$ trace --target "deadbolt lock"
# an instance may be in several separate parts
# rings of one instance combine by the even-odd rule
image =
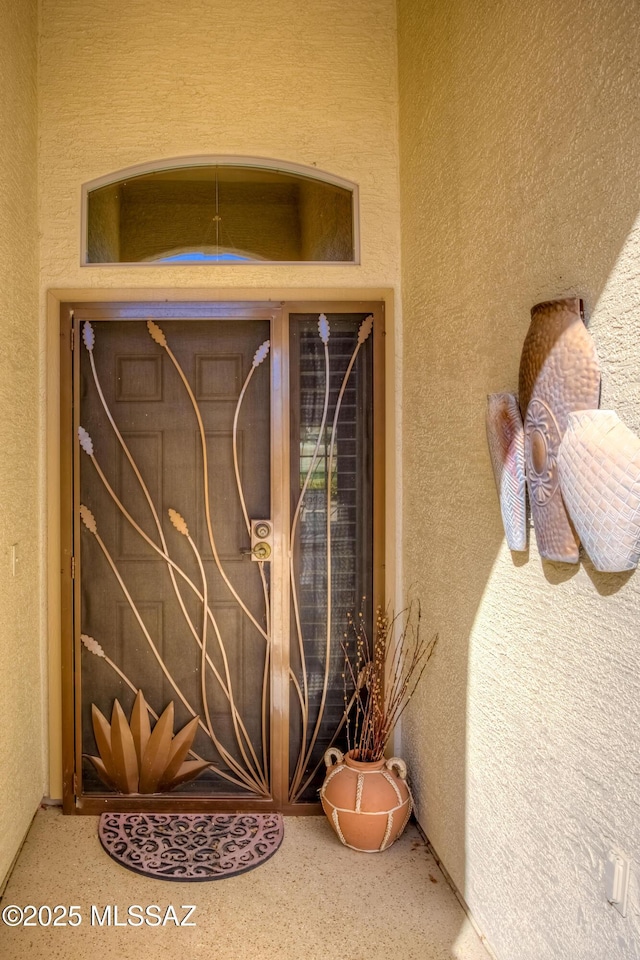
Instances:
[[[273,531],[271,521],[267,520],[251,520],[251,559],[260,562],[268,560],[271,556],[273,545]]]

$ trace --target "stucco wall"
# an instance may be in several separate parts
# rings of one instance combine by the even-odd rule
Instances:
[[[37,285],[36,74],[37,2],[0,0],[0,227],[0,451],[0,701],[2,705],[2,730],[0,734],[0,885],[26,831],[43,791],[42,681],[40,631],[41,617],[39,503],[39,341]],[[12,574],[11,546],[17,545],[16,577]]]
[[[281,298],[283,290],[314,289],[330,298],[332,289],[399,287],[399,214],[395,8],[394,0],[318,0],[312,4],[288,0],[187,0],[177,5],[169,0],[155,0],[151,5],[114,0],[42,0],[40,59],[40,161],[41,303],[48,288],[95,288],[97,298],[119,288],[157,289],[160,297],[179,288],[207,288],[217,297],[261,289]],[[277,158],[327,171],[357,183],[360,189],[361,265],[348,266],[179,265],[170,267],[79,267],[81,184],[105,174],[155,159],[208,154]],[[55,635],[57,578],[54,535],[50,552],[51,686],[53,721],[51,793],[59,796],[60,780],[55,731],[59,710],[59,657]],[[50,440],[56,434],[56,317],[50,322],[49,413]],[[56,507],[56,442],[50,443],[48,486],[50,504]]]
[[[41,56],[41,166],[42,285],[47,286],[317,286],[395,285],[399,275],[399,213],[397,179],[395,10],[393,0],[320,0],[314,4],[287,0],[188,0],[178,5],[168,0],[154,0],[152,6],[116,0],[43,0]],[[131,165],[158,159],[201,154],[238,155],[283,159],[329,171],[361,185],[362,267],[179,266],[172,268],[80,268],[80,187],[83,182]]]
[[[540,562],[533,536],[528,556],[510,554],[505,545],[485,437],[485,395],[517,386],[519,357],[533,303],[573,293],[584,297],[602,366],[603,408],[612,408],[640,434],[640,149],[638,7],[632,0],[539,0],[533,5],[510,0],[399,2],[399,19],[404,345],[404,559],[406,584],[417,584],[441,641],[428,678],[404,724],[404,748],[413,774],[421,823],[501,960],[629,960],[640,957],[640,823],[638,804],[640,732],[640,672],[637,667],[640,576],[597,575],[587,560],[576,566]],[[625,921],[604,899],[604,860],[611,845],[633,858],[629,916]]]

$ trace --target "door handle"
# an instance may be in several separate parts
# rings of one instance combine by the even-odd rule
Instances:
[[[259,561],[263,561],[269,559],[271,552],[271,547],[267,542],[259,541],[251,548],[240,548],[240,554],[251,556],[251,558]]]
[[[262,541],[255,544],[252,551],[252,555],[256,560],[263,561],[269,559],[271,552],[271,546],[266,542]]]

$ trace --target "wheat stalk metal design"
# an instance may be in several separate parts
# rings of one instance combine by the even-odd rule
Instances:
[[[268,686],[270,651],[270,606],[263,564],[259,565],[265,603],[267,630],[261,626],[237,592],[228,577],[222,565],[217,549],[212,526],[209,492],[209,474],[205,432],[201,414],[195,395],[179,362],[172,351],[160,326],[150,319],[147,322],[147,329],[152,339],[165,350],[176,370],[186,390],[196,417],[200,436],[203,467],[203,482],[205,517],[209,542],[215,564],[222,579],[243,612],[265,640],[267,645],[263,677],[261,715],[263,764],[266,773],[267,757],[266,705]],[[249,531],[250,527],[239,471],[237,448],[237,426],[240,408],[250,380],[255,370],[266,358],[269,352],[270,342],[266,340],[255,353],[251,369],[243,387],[234,413],[233,430],[233,445],[234,471],[244,519]]]
[[[78,428],[78,437],[81,447],[91,460],[104,486],[118,508],[133,528],[166,563],[174,591],[186,623],[201,651],[201,686],[206,725],[198,718],[198,723],[235,776],[228,775],[210,763],[211,768],[229,781],[268,797],[266,769],[266,742],[263,728],[263,755],[264,769],[261,768],[252,743],[234,700],[228,660],[217,622],[208,602],[208,586],[201,556],[189,534],[185,519],[176,511],[170,508],[169,518],[177,531],[187,538],[198,565],[202,586],[202,592],[170,556],[164,532],[153,500],[132,455],[117,426],[104,397],[94,360],[95,334],[89,321],[83,325],[83,340],[89,354],[93,377],[103,409],[132,468],[152,513],[162,546],[158,546],[145,532],[128,512],[111,487],[95,456],[91,437],[83,427]],[[246,769],[228,752],[216,736],[210,716],[206,680],[206,665],[211,669],[229,705],[237,746],[246,765]],[[152,640],[113,560],[98,533],[96,521],[89,509],[83,505],[80,510],[82,522],[95,537],[125,596],[152,652],[173,689],[194,718],[195,712],[175,682]],[[177,573],[203,604],[202,632],[200,636],[189,615],[176,580]],[[225,676],[224,680],[207,652],[207,621],[212,625],[221,654]],[[156,342],[165,347],[176,364],[163,333],[156,324],[149,331]],[[267,357],[269,345],[268,341],[256,351],[251,372]],[[196,409],[205,460],[205,478],[207,478],[203,424]],[[221,568],[213,542],[212,552],[225,582],[230,586]],[[117,666],[105,656],[105,660],[124,678]],[[188,387],[191,402],[195,405],[195,397]],[[251,616],[244,604],[240,601],[242,609]],[[240,486],[241,502],[245,502]],[[209,514],[207,501],[204,510]],[[268,665],[264,671],[268,678]],[[183,374],[181,378],[188,388]],[[211,525],[208,517],[209,533]]]
[[[93,353],[95,342],[95,334],[88,320],[83,327],[83,339],[90,356],[93,378],[104,410],[118,440],[137,478],[152,513],[161,541],[163,549],[161,550],[133,519],[110,486],[94,455],[93,446],[90,436],[84,428],[79,427],[78,434],[80,443],[84,451],[90,456],[103,484],[118,507],[129,522],[138,533],[167,562],[173,588],[182,613],[189,628],[197,643],[201,646],[201,641],[189,616],[174,576],[174,570],[182,576],[201,602],[203,597],[191,580],[169,556],[165,536],[153,500],[131,453],[114,420],[102,391],[95,364]],[[237,712],[232,693],[224,683],[211,659],[207,656],[207,661],[230,704],[234,720],[234,731],[239,727],[254,757],[253,747],[245,726]],[[205,604],[205,609],[221,643],[216,621],[210,608]],[[265,778],[264,773],[251,788],[256,787],[262,794]],[[224,749],[221,754],[226,754],[226,758],[231,757]],[[242,768],[237,768],[240,776]],[[232,761],[231,766],[238,767]],[[240,743],[240,751],[244,753]]]
[[[161,328],[152,320],[147,320],[147,327],[151,338],[159,345],[163,347],[174,366],[187,392],[196,417],[200,436],[203,461],[204,503],[207,530],[210,546],[216,566],[225,584],[238,604],[245,614],[265,640],[269,643],[269,637],[266,631],[256,619],[243,601],[231,583],[221,563],[213,533],[209,497],[209,479],[208,458],[206,446],[206,436],[200,410],[195,396],[187,378],[179,362],[172,351]]]
[[[253,770],[243,746],[238,726],[237,716],[238,712],[233,699],[230,671],[226,651],[214,617],[213,623],[224,667],[231,710],[231,715],[238,745],[245,762],[250,771],[252,779],[256,778],[255,782],[260,784],[264,793],[269,792],[264,775]],[[203,591],[203,605],[206,612],[208,608],[208,584],[201,556],[195,543],[189,533],[186,523],[180,514],[169,508],[169,516],[174,526],[187,540],[194,554],[201,576]],[[201,687],[203,703],[207,725],[211,738],[217,745],[210,716],[206,678],[207,617],[205,613],[203,620],[201,647]],[[258,762],[249,740],[249,745],[257,768]],[[228,763],[232,759],[228,753],[223,751]]]
[[[104,486],[124,516],[141,537],[170,565],[170,569],[179,573],[203,604],[205,615],[211,622],[219,642],[222,643],[217,623],[205,597],[176,563],[152,541],[131,516],[112,489],[95,456],[90,435],[83,427],[78,427],[78,434],[81,447],[90,458]],[[230,705],[232,715],[237,721],[237,726],[242,734],[255,758],[251,741],[234,702],[232,693],[209,656],[205,651],[203,657],[213,673]],[[175,591],[185,620],[198,645],[202,649],[202,640],[198,634],[185,606],[181,595],[173,579]],[[170,508],[168,514],[174,526],[182,535],[189,536],[185,521],[176,511]],[[233,758],[222,746],[217,739],[213,737],[215,746],[231,767],[235,767],[239,775],[243,774],[242,767],[237,767]],[[262,784],[264,777],[260,776],[254,785]],[[243,752],[242,744],[238,742],[239,748]]]
[[[86,429],[80,426],[78,430],[79,441],[82,448],[90,458],[105,488],[122,514],[136,531],[168,564],[171,572],[175,571],[182,577],[201,603],[204,599],[203,595],[187,575],[172,559],[169,555],[156,544],[134,520],[111,487],[95,456],[92,440]],[[174,588],[185,620],[198,645],[202,647],[202,642],[186,609],[180,593],[174,580]],[[229,691],[213,662],[207,654],[207,663],[216,677],[227,700],[231,701]],[[173,519],[180,516],[175,510],[169,508],[169,517],[180,532],[185,532]],[[210,608],[205,604],[206,613],[213,626],[217,631],[217,624]],[[187,525],[182,521],[185,530]],[[244,735],[248,737],[245,729]]]
[[[312,456],[295,509],[291,527],[289,565],[292,602],[301,664],[302,691],[297,684],[302,706],[302,720],[301,745],[292,783],[292,789],[302,775],[309,720],[309,698],[308,677],[301,620],[300,615],[293,552],[298,524],[305,496],[317,462],[327,420],[330,388],[330,362],[328,345],[330,334],[330,325],[325,315],[321,313],[318,323],[318,331],[324,347],[325,379],[325,389],[321,422],[316,443]]]
[[[203,466],[203,482],[205,517],[209,542],[215,564],[222,579],[243,612],[265,640],[267,645],[263,677],[261,715],[263,764],[265,772],[267,764],[266,719],[266,705],[268,686],[270,651],[270,606],[267,586],[262,563],[259,564],[265,602],[266,630],[262,627],[238,594],[223,568],[217,549],[212,526],[209,492],[209,474],[205,432],[201,414],[195,395],[179,362],[173,353],[160,326],[150,319],[147,322],[147,329],[152,339],[165,350],[176,370],[186,390],[196,417],[200,437]],[[233,423],[233,447],[234,469],[241,507],[247,528],[250,532],[250,525],[239,470],[237,447],[237,427],[240,409],[250,380],[257,367],[267,358],[270,347],[270,341],[265,341],[255,353],[251,369],[246,379],[237,402]]]
[[[266,629],[262,627],[230,581],[222,565],[214,538],[209,493],[209,470],[204,425],[195,395],[160,326],[150,319],[146,327],[153,341],[167,353],[186,391],[196,417],[201,445],[205,515],[208,539],[216,568],[240,609],[265,640],[261,711],[262,741],[261,764],[235,701],[227,653],[217,622],[209,603],[209,590],[202,556],[190,535],[186,519],[171,507],[167,515],[177,533],[186,538],[198,566],[200,586],[193,582],[184,570],[172,559],[157,509],[136,463],[115,422],[102,391],[94,359],[95,334],[90,321],[83,324],[83,340],[90,359],[93,378],[102,407],[139,484],[152,515],[160,542],[159,546],[133,518],[110,485],[95,456],[92,438],[81,425],[78,429],[78,440],[113,502],[132,528],[164,561],[184,620],[200,651],[200,677],[204,722],[196,713],[172,675],[154,643],[114,561],[99,534],[95,517],[85,504],[79,508],[84,527],[94,536],[122,591],[150,649],[167,681],[192,717],[191,725],[201,728],[231,772],[226,772],[189,750],[194,758],[229,782],[268,797],[267,700],[271,653],[271,620],[269,591],[263,561],[257,564],[264,596]],[[300,612],[293,553],[305,497],[318,462],[327,427],[330,392],[329,322],[323,313],[318,319],[318,334],[323,345],[325,384],[321,421],[314,449],[294,512],[290,533],[289,565],[295,628],[301,664],[300,681],[291,667],[288,672],[301,710],[301,744],[290,788],[290,800],[295,803],[311,783],[322,761],[309,773],[312,756],[322,724],[328,692],[332,644],[331,628],[333,601],[332,582],[331,478],[335,459],[338,424],[345,392],[360,350],[372,332],[373,316],[367,317],[360,326],[357,341],[341,383],[331,423],[327,457],[328,470],[326,494],[326,557],[327,571],[325,660],[321,699],[311,735],[309,677]],[[207,668],[211,671],[228,703],[235,739],[242,763],[225,748],[216,735],[209,708]],[[235,483],[245,525],[250,535],[251,529],[240,472],[238,448],[238,426],[243,402],[255,371],[271,352],[269,340],[259,346],[240,392],[234,412],[232,436]],[[134,693],[138,689],[94,639],[83,634],[81,639],[86,649],[106,662]],[[202,625],[197,629],[184,604],[179,578],[202,605]],[[210,624],[222,660],[222,675],[208,654]],[[344,717],[330,742],[334,743],[344,725]],[[116,729],[122,728],[122,719],[116,710]],[[162,720],[148,707],[158,723]]]
[[[174,680],[149,633],[135,604],[104,542],[98,532],[96,521],[94,516],[87,506],[83,504],[79,510],[81,519],[85,527],[94,537],[113,572],[156,660],[170,685],[192,717],[197,717],[196,713]],[[208,731],[205,725],[200,721],[198,721],[204,732],[208,735]]]
[[[251,536],[251,526],[246,505],[240,473],[239,464],[237,436],[239,416],[244,398],[250,382],[256,369],[268,356],[270,348],[270,340],[265,340],[255,353],[251,368],[241,389],[234,413],[232,433],[232,442],[234,469],[237,491],[247,532]],[[263,674],[261,715],[263,768],[266,774],[268,765],[267,750],[267,718],[266,714],[270,661],[270,642],[266,646]],[[257,561],[264,596],[266,623],[266,633],[271,637],[271,613],[269,592],[265,574],[263,561]]]
[[[301,788],[300,784],[306,769],[311,761],[313,751],[321,726],[327,699],[331,655],[332,603],[331,510],[332,500],[331,481],[335,452],[335,444],[339,417],[345,392],[360,349],[373,331],[373,316],[369,315],[360,325],[356,345],[353,351],[343,378],[334,410],[329,446],[326,488],[326,540],[327,576],[325,658],[325,667],[321,699],[315,725],[308,748],[306,744],[306,731],[308,724],[308,698],[306,705],[306,717],[303,721],[303,734],[301,750],[290,790],[290,802],[295,802],[312,779],[320,765],[320,762]],[[325,348],[325,368],[326,372],[325,401],[321,429],[314,453],[313,468],[326,421],[328,404],[329,382],[329,364],[328,351],[329,325],[325,316],[321,315],[319,321],[319,333]],[[299,499],[295,517],[297,521],[310,476],[309,471]],[[332,745],[340,731],[337,730],[331,743]],[[292,530],[292,544],[295,531]],[[303,668],[306,672],[306,666],[303,660]],[[294,579],[292,571],[292,591]],[[305,691],[308,686],[305,679]]]
[[[95,519],[86,506],[82,505],[80,509],[81,519],[89,531],[93,534],[117,579],[120,586],[154,656],[159,664],[164,675],[192,717],[197,720],[198,725],[211,740],[222,757],[236,773],[239,779],[229,775],[211,763],[207,764],[226,780],[244,788],[254,789],[256,785],[223,746],[197,715],[174,680],[158,651],[118,571],[116,566],[98,532]],[[131,688],[136,689],[111,660],[108,661]],[[84,644],[92,652],[98,654],[94,645],[95,644]]]

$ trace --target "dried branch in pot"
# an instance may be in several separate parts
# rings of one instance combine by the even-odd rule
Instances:
[[[398,721],[409,703],[433,653],[438,639],[437,635],[427,640],[421,633],[421,605],[417,599],[397,614],[391,615],[378,608],[372,642],[368,638],[362,611],[355,618],[350,612],[347,616],[347,628],[342,643],[345,660],[343,676],[347,745],[354,759],[362,761],[375,761],[381,759]]]

